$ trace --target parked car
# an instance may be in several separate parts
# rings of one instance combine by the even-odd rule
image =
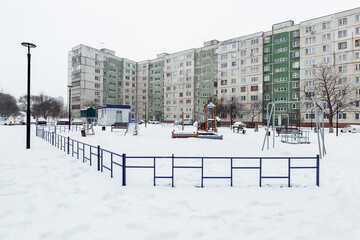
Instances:
[[[255,122],[249,122],[246,124],[246,128],[255,128],[256,125]]]
[[[193,124],[193,120],[189,118],[184,118],[184,125],[192,125]]]
[[[11,121],[7,118],[1,118],[0,121],[0,125],[10,125],[11,123]]]
[[[83,119],[77,118],[74,119],[70,122],[74,125],[82,125],[85,123],[81,120]]]
[[[151,124],[159,124],[159,122],[155,120],[149,120],[148,123]]]
[[[57,121],[57,125],[68,125],[69,123],[69,119],[67,118],[62,118]]]
[[[341,129],[341,132],[345,133],[349,132],[354,133],[360,132],[360,125],[349,125],[345,126],[345,127]]]
[[[245,123],[241,122],[236,122],[231,126],[235,127],[239,127],[243,128],[247,125]]]

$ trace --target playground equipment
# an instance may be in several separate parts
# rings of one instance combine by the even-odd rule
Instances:
[[[267,126],[262,148],[263,152],[265,145],[265,141],[267,144],[267,149],[269,149],[270,132],[269,130],[271,121],[272,119],[273,143],[273,148],[275,148],[275,130],[276,132],[275,123],[275,116],[276,112],[275,108],[276,104],[300,103],[312,103],[314,108],[315,119],[316,129],[320,129],[317,132],[318,145],[319,155],[321,159],[326,153],[324,130],[324,109],[326,105],[326,102],[317,100],[303,100],[301,101],[281,101],[271,102],[267,104],[267,112],[266,116],[267,122]],[[296,132],[291,132],[290,136],[286,136],[282,137],[285,143],[291,143],[295,144],[300,143],[309,143],[309,133],[307,133],[307,137],[305,134],[304,136],[300,135],[300,131]],[[319,117],[320,116],[317,105],[320,105],[321,107],[322,125],[320,122]],[[269,109],[271,105],[270,114]],[[288,133],[285,131],[284,135]]]
[[[95,109],[93,107],[89,107],[81,110],[80,113],[81,118],[85,118],[86,120],[84,124],[84,129],[86,133],[86,135],[83,134],[83,131],[82,134],[83,136],[90,135],[95,135],[94,126],[95,121],[96,113]]]
[[[217,131],[216,110],[216,104],[213,103],[211,97],[207,104],[204,105],[204,122],[199,122],[199,114],[198,114],[197,118],[196,132],[190,133],[180,132],[176,133],[174,129],[172,132],[172,138],[186,138],[193,137],[198,138],[213,139],[217,139],[222,140],[223,136],[217,134],[218,130]],[[184,130],[184,114],[182,114],[182,130]]]
[[[124,135],[126,136],[127,133],[131,133],[134,136],[138,135],[139,127],[138,121],[138,117],[136,113],[130,112],[129,111],[129,115],[127,127]]]

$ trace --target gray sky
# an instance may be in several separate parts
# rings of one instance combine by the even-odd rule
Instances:
[[[303,21],[350,9],[360,6],[353,0],[304,0],[300,1],[282,0],[218,0],[112,0],[3,0],[0,4],[0,20],[2,55],[0,62],[1,69],[0,90],[13,95],[17,98],[26,93],[27,65],[27,49],[21,46],[21,42],[32,42],[38,46],[32,50],[31,94],[43,93],[54,97],[61,96],[66,99],[67,83],[67,53],[73,47],[79,44],[85,44],[97,48],[103,47],[116,51],[116,55],[137,61],[152,59],[159,53],[166,52],[171,53],[192,48],[201,47],[204,41],[215,39],[221,41],[261,31],[270,31],[272,24],[289,20],[293,20],[296,24]]]

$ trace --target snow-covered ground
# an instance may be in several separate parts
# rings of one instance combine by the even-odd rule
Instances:
[[[109,171],[97,172],[95,164],[91,166],[66,154],[35,135],[35,129],[32,129],[31,149],[25,150],[25,126],[0,126],[0,239],[179,239],[348,239],[359,239],[360,233],[360,158],[360,134],[326,134],[327,155],[321,160],[320,177],[320,187],[315,186],[314,172],[299,173],[298,182],[291,188],[286,187],[286,180],[264,181],[264,188],[257,187],[257,173],[254,182],[234,182],[235,187],[229,187],[229,180],[205,181],[205,188],[197,188],[199,177],[198,170],[192,170],[187,174],[176,173],[175,188],[170,187],[167,180],[159,181],[159,186],[153,187],[151,178],[139,170],[128,173],[129,179],[126,187],[122,187],[120,177],[110,178]],[[300,145],[283,144],[277,137],[275,149],[261,151],[264,134],[263,128],[256,134],[251,128],[246,135],[232,133],[228,128],[220,128],[220,134],[224,134],[224,140],[190,139],[171,139],[172,128],[149,124],[146,128],[142,125],[138,136],[123,136],[123,131],[117,130],[111,133],[109,129],[103,132],[99,127],[95,129],[96,135],[82,138],[79,133],[70,133],[69,137],[119,153],[130,155],[191,156],[315,156],[318,150],[315,133],[310,134],[310,144]],[[240,174],[235,176],[244,181]]]

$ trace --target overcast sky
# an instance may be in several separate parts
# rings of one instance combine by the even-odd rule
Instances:
[[[1,68],[0,91],[13,95],[17,98],[26,93],[27,65],[27,49],[21,46],[21,42],[32,42],[38,47],[31,50],[32,57],[31,94],[43,93],[54,97],[61,96],[66,99],[67,83],[67,53],[73,47],[79,44],[85,44],[99,49],[104,47],[115,51],[117,56],[139,61],[156,58],[156,54],[164,52],[170,53],[203,46],[204,41],[215,39],[221,41],[261,31],[270,31],[273,24],[289,20],[293,20],[297,24],[303,21],[346,10],[359,7],[355,0],[304,0],[300,1],[282,0],[218,0],[115,0],[2,0],[0,4],[1,53],[0,64]]]

